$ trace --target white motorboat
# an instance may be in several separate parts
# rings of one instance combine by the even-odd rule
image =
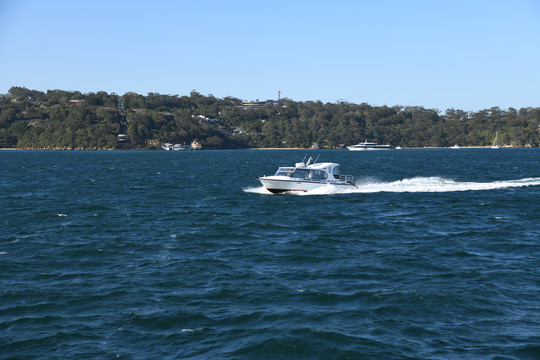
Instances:
[[[292,191],[300,191],[305,192],[325,186],[335,186],[341,188],[356,188],[357,186],[353,181],[354,177],[350,175],[341,175],[340,172],[339,164],[327,162],[319,163],[314,162],[311,165],[312,157],[306,162],[296,163],[294,167],[279,167],[274,176],[268,176],[256,177],[269,192],[278,193]]]
[[[355,145],[349,146],[347,148],[352,151],[371,150],[386,150],[391,148],[390,144],[384,145],[380,145],[376,143],[372,142],[368,142],[366,139],[366,141],[359,143]]]

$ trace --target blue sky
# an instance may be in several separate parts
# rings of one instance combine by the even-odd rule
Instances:
[[[218,97],[231,96],[247,100],[275,99],[279,89],[282,96],[298,101],[319,100],[326,102],[346,101],[376,105],[422,106],[443,111],[449,108],[475,111],[496,106],[504,108],[540,107],[540,1],[526,0],[500,1],[496,0],[324,1],[207,1],[116,1],[0,0],[0,93],[6,94],[11,86],[22,86],[43,91],[50,89],[77,90],[85,93],[103,91],[121,94],[132,91],[145,95],[149,92],[185,95],[193,90]]]

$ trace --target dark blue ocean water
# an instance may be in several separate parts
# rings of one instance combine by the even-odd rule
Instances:
[[[372,152],[268,150],[166,152],[0,151],[0,359],[525,359],[540,359],[540,149],[428,149]],[[271,195],[253,177],[274,173],[277,168],[301,161],[305,154],[341,164],[343,173],[355,175],[360,188],[342,194],[326,190],[303,195]]]

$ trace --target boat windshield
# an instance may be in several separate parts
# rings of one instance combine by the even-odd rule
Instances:
[[[293,172],[296,169],[292,167],[280,167],[275,174],[275,176],[286,176],[290,177]]]
[[[280,167],[275,174],[275,176],[284,176],[296,178],[300,178],[305,179],[303,178],[318,179],[327,179],[328,176],[326,172],[322,170],[306,169],[297,168],[289,167]]]
[[[306,178],[308,175],[309,171],[306,169],[295,169],[291,176],[295,178]]]
[[[327,174],[325,171],[321,170],[310,170],[309,173],[309,178],[318,180],[319,179],[325,179],[327,178]]]

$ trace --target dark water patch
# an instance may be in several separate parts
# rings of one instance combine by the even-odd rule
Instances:
[[[234,357],[254,357],[278,359],[296,358],[301,359],[324,358],[333,359],[345,359],[349,358],[360,359],[367,359],[373,356],[378,356],[383,357],[391,354],[391,351],[382,349],[378,352],[374,352],[367,350],[373,347],[378,347],[378,343],[374,340],[350,337],[337,333],[308,328],[301,328],[290,331],[287,331],[257,343],[248,345],[236,350],[232,351],[228,354]]]

